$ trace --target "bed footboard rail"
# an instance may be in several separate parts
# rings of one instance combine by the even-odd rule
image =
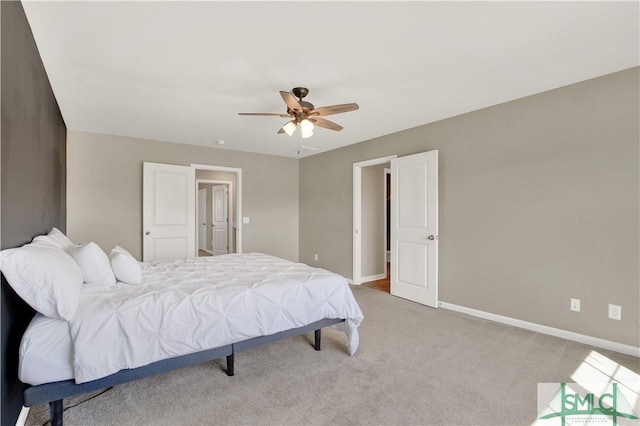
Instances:
[[[254,347],[274,342],[283,339],[299,335],[308,332],[313,331],[315,332],[316,340],[314,347],[319,348],[320,342],[318,338],[318,334],[322,328],[340,323],[346,321],[343,319],[338,319],[326,318],[307,325],[293,329],[287,330],[277,333],[271,335],[255,337],[250,339],[232,344],[234,354]]]
[[[314,346],[315,350],[321,350],[321,329],[325,327],[337,324],[346,321],[343,319],[331,319],[327,318],[308,325],[288,330],[265,336],[261,336],[232,344],[233,350],[233,354],[227,356],[227,375],[232,377],[235,373],[234,362],[234,355],[239,352],[255,347],[270,343],[290,337],[296,336],[310,331],[314,331]]]
[[[142,367],[123,370],[100,379],[78,384],[73,380],[69,380],[43,384],[35,386],[27,386],[23,392],[23,400],[26,407],[60,400],[74,396],[106,388],[184,367],[199,364],[221,358],[232,354],[232,344],[221,347],[158,361]]]
[[[63,426],[63,399],[115,386],[121,384],[185,367],[199,364],[221,358],[226,357],[227,364],[226,375],[234,376],[234,357],[235,353],[255,347],[309,332],[314,330],[314,349],[320,350],[322,328],[344,322],[344,319],[331,319],[327,318],[307,325],[266,336],[262,336],[212,349],[158,361],[139,368],[127,369],[93,381],[78,384],[73,380],[69,380],[43,384],[34,386],[27,385],[23,392],[23,405],[27,407],[40,404],[49,403],[51,422],[52,426]]]

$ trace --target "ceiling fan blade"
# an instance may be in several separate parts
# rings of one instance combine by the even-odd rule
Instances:
[[[289,109],[301,112],[303,111],[303,108],[295,97],[294,95],[289,92],[284,91],[280,91],[280,93],[282,97]]]
[[[260,116],[270,116],[287,117],[291,117],[287,114],[277,113],[237,113],[240,115]]]
[[[321,107],[317,108],[309,112],[309,116],[324,116],[334,114],[347,112],[356,110],[360,109],[357,103],[349,103],[347,104],[343,104]]]
[[[315,118],[309,118],[310,121],[314,123],[314,125],[328,129],[336,131],[339,131],[343,129],[343,127],[331,121],[321,118],[317,118],[313,117]]]
[[[285,133],[284,128],[281,127],[278,131],[277,134],[281,134]]]

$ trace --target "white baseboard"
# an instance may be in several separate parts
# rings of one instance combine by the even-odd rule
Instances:
[[[345,278],[348,284],[355,285],[360,285],[368,282],[375,281],[381,279],[387,278],[386,274],[377,274],[379,275],[374,275],[366,277],[362,277],[360,283],[358,284],[354,284],[352,279]]]
[[[24,426],[30,409],[29,407],[25,407],[23,406],[16,422],[16,426]]]
[[[386,273],[382,273],[384,274],[370,275],[372,276],[362,277],[361,282],[361,283],[365,283],[382,279],[386,278]]]
[[[439,302],[438,306],[442,308],[501,323],[565,339],[601,348],[618,352],[636,357],[640,357],[640,347],[633,346],[610,341],[569,331],[555,328],[513,318],[499,315],[466,307],[461,306],[445,302]]]

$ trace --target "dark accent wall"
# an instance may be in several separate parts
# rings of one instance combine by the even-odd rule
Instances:
[[[64,231],[66,226],[66,127],[43,65],[21,3],[3,0],[0,7],[1,28],[1,203],[0,245],[2,249],[19,246],[30,241],[33,236],[47,232],[54,226]],[[17,296],[2,277],[1,290],[1,338],[2,348],[1,387],[1,425],[15,425],[22,405],[22,384],[17,379],[18,347],[22,334],[35,312]]]

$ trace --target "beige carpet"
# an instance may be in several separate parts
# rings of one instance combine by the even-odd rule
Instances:
[[[607,357],[613,365],[636,372],[626,375],[637,381],[640,368],[639,359],[520,329],[478,319],[443,309],[432,309],[367,288],[354,287],[354,293],[365,315],[360,331],[360,349],[353,358],[346,354],[341,333],[332,330],[323,332],[323,351],[317,352],[311,347],[312,334],[289,339],[241,353],[236,356],[236,375],[228,378],[222,370],[224,364],[221,360],[118,386],[65,412],[65,425],[220,425],[224,424],[277,425],[329,424],[333,425],[374,424],[496,425],[531,424],[536,418],[537,382],[573,382],[572,375],[594,351]],[[31,408],[27,425],[43,425],[48,419],[48,406]],[[88,398],[83,396],[64,401],[66,407]]]

